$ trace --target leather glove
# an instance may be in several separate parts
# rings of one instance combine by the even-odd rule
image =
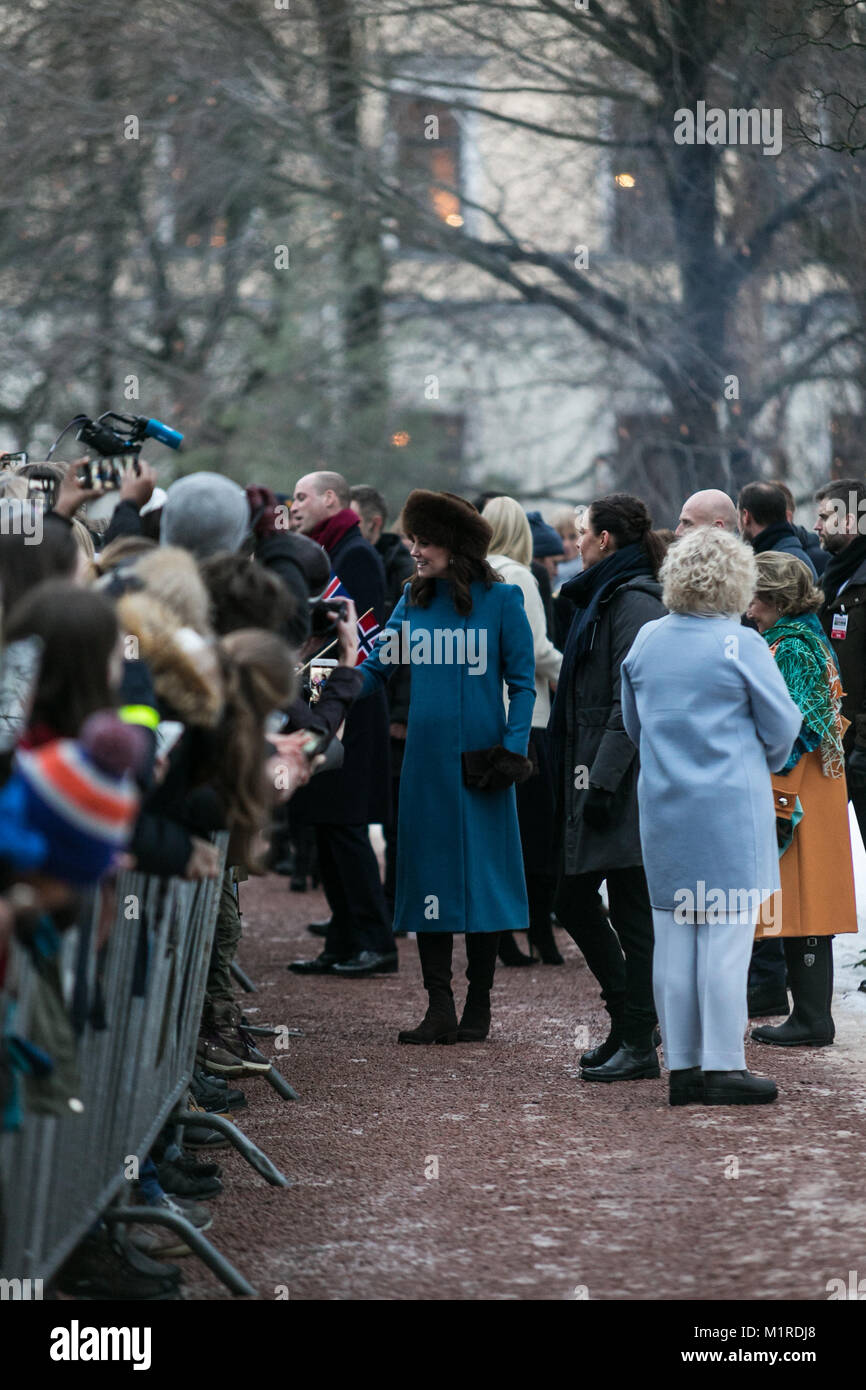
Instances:
[[[860,791],[866,789],[866,749],[855,746],[848,760],[846,767],[846,776],[849,789]]]
[[[602,831],[610,827],[612,823],[612,806],[614,793],[604,789],[590,786],[583,801],[583,819],[586,824],[598,831]]]
[[[273,491],[263,486],[251,484],[247,486],[245,490],[249,503],[252,529],[257,536],[261,538],[273,534],[277,529],[277,509],[279,504]]]

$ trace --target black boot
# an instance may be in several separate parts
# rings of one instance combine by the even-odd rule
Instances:
[[[535,873],[527,873],[526,877],[530,924],[528,938],[530,946],[544,964],[559,965],[565,963],[557,947],[553,931],[552,921],[553,917],[552,910],[556,884],[555,876]]]
[[[499,958],[503,965],[510,967],[521,967],[533,965],[533,957],[522,952],[517,944],[513,932],[509,931],[499,932]]]
[[[453,938],[452,933],[419,932],[416,937],[422,969],[423,984],[428,994],[428,1009],[420,1025],[414,1029],[401,1031],[398,1035],[399,1043],[426,1045],[437,1043],[452,1044],[458,1039],[458,1024],[451,986],[451,965]]]
[[[752,1030],[751,1039],[762,1043],[780,1046],[827,1046],[834,1042],[835,1030],[831,1010],[833,983],[832,936],[784,938],[783,942],[793,1006],[789,1017],[779,1026],[762,1026]]]
[[[481,1042],[487,1039],[491,1020],[490,995],[494,977],[498,950],[500,945],[498,933],[466,933],[467,969],[466,974],[469,985],[465,1004],[457,1035],[458,1041],[467,1042]]]
[[[582,1080],[598,1082],[612,1082],[643,1079],[654,1079],[660,1077],[660,1070],[657,1053],[654,1047],[645,1045],[635,1046],[623,1042],[615,1054],[604,1064],[589,1068],[582,1068],[580,1074]]]
[[[773,1080],[755,1076],[746,1069],[729,1071],[705,1071],[704,1076],[704,1102],[708,1105],[758,1104],[771,1103],[777,1098],[777,1088]]]
[[[705,1098],[704,1074],[698,1065],[692,1068],[672,1070],[669,1075],[669,1105],[674,1106],[681,1106],[696,1103],[702,1103]]]
[[[530,945],[537,953],[543,964],[550,965],[564,965],[564,959],[557,946],[553,932],[552,924],[549,917],[546,924],[538,923],[530,927],[528,935]]]

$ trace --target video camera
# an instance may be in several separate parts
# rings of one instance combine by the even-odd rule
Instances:
[[[183,435],[157,419],[122,415],[109,410],[95,420],[82,414],[74,417],[61,432],[48,452],[47,458],[50,459],[59,442],[70,429],[77,428],[77,439],[103,458],[126,456],[137,457],[144,441],[151,438],[177,451],[182,447]],[[124,428],[120,430],[111,421]]]

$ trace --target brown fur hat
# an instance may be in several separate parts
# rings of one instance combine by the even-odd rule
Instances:
[[[452,553],[472,559],[485,560],[492,535],[491,526],[467,500],[453,493],[415,489],[409,495],[404,506],[400,523],[403,533],[443,547]]]

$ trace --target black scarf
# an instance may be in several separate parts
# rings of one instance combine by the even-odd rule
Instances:
[[[781,521],[767,526],[755,537],[751,539],[752,549],[758,554],[774,550],[777,541],[783,536],[792,535],[799,541],[799,537],[793,524],[787,521]]]
[[[609,556],[586,569],[562,586],[561,594],[571,600],[577,609],[567,639],[548,729],[555,737],[563,737],[565,732],[565,704],[572,681],[575,667],[589,649],[600,605],[610,593],[632,579],[641,576],[653,577],[653,567],[644,546],[637,542],[619,548]]]
[[[840,586],[853,575],[866,558],[866,536],[857,536],[839,553],[831,556],[820,580],[828,606],[834,605]]]

